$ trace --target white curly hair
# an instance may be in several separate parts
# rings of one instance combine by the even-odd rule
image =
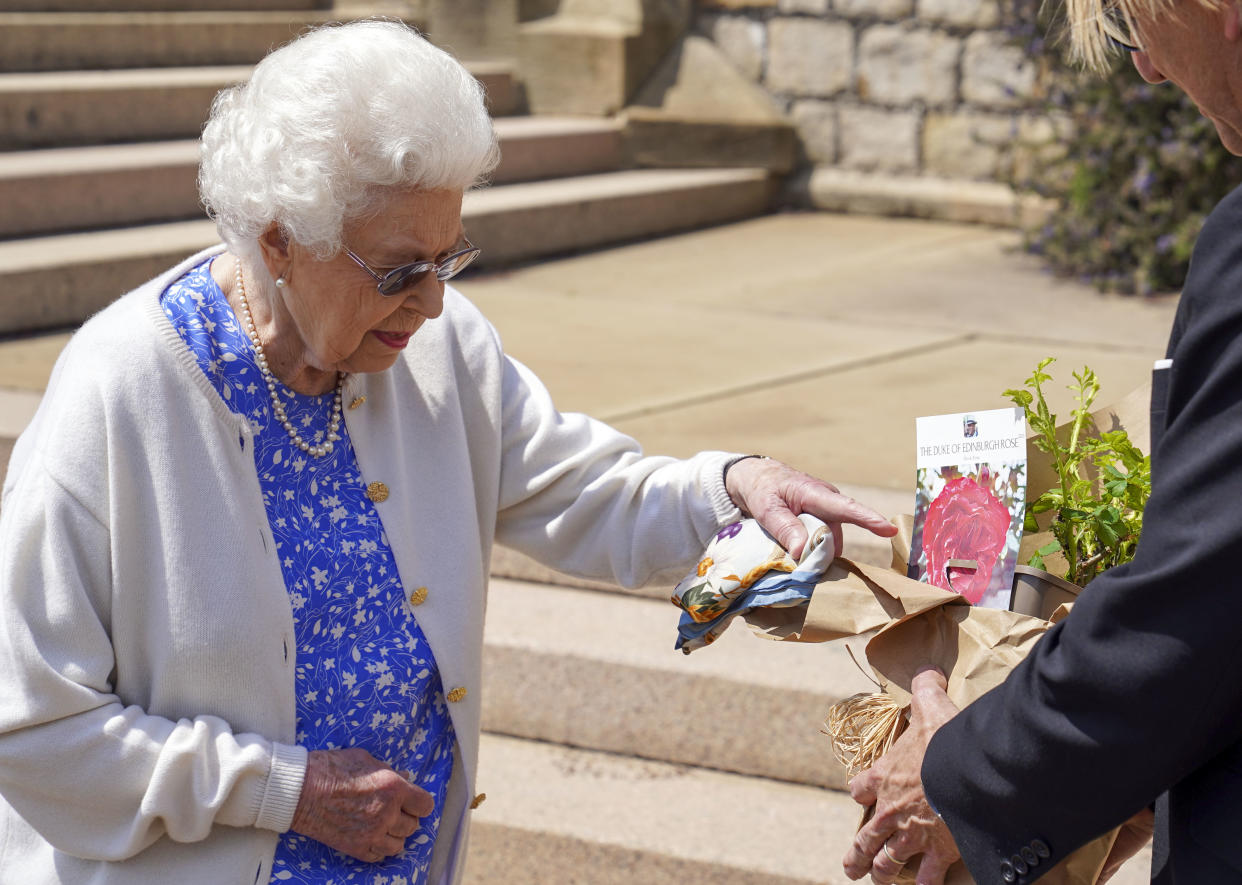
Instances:
[[[500,156],[481,85],[459,62],[402,23],[378,18],[316,28],[263,58],[247,81],[221,92],[214,101],[200,144],[199,190],[202,201],[231,250],[254,256],[259,237],[274,221],[288,237],[322,260],[340,252],[344,225],[379,210],[396,188],[468,189],[482,183]]]

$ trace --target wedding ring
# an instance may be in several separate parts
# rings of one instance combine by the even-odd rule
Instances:
[[[901,867],[906,865],[907,861],[899,860],[893,856],[887,845],[887,840],[882,844],[882,849],[884,853],[891,862],[897,866]]]

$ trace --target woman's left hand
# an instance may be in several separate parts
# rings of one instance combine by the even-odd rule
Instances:
[[[726,488],[733,501],[746,515],[754,518],[795,560],[799,559],[808,538],[807,530],[797,518],[798,514],[805,513],[821,519],[829,526],[837,554],[842,550],[842,523],[858,525],[881,537],[891,537],[898,530],[883,515],[843,494],[832,485],[770,458],[748,458],[733,463],[726,472]]]

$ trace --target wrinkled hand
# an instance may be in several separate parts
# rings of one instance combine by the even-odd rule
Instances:
[[[928,744],[936,731],[958,712],[947,694],[945,677],[937,669],[929,668],[917,673],[912,684],[912,706],[909,726],[889,751],[874,766],[855,777],[850,784],[851,797],[863,806],[876,806],[874,815],[858,832],[844,862],[845,874],[854,881],[870,873],[874,882],[894,883],[905,863],[922,854],[917,876],[917,885],[941,885],[947,870],[960,854],[946,825],[931,808],[923,791],[920,772]]]
[[[842,551],[841,523],[856,524],[881,537],[891,537],[898,530],[882,515],[844,495],[834,486],[772,459],[749,458],[735,463],[726,472],[726,488],[732,500],[746,515],[754,518],[795,560],[799,559],[809,537],[797,514],[806,513],[825,521],[831,531],[836,554]]]
[[[406,839],[418,830],[420,819],[434,811],[434,801],[431,795],[361,748],[310,751],[305,779],[291,829],[363,862],[374,862],[402,852]]]
[[[1107,882],[1119,871],[1123,864],[1142,849],[1152,838],[1154,830],[1154,814],[1150,808],[1145,808],[1124,824],[1123,824],[1097,881],[1097,885]]]

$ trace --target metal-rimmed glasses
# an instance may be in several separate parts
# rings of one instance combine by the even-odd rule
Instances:
[[[439,261],[419,261],[399,266],[382,274],[371,267],[349,248],[344,249],[345,254],[377,281],[377,289],[383,296],[395,296],[422,280],[427,273],[434,273],[439,281],[446,281],[457,275],[479,256],[481,249],[473,245],[469,240],[465,240],[466,248],[454,253]]]

